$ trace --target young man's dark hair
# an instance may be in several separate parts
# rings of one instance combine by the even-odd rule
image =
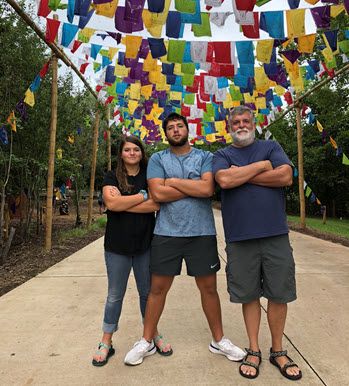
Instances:
[[[162,124],[162,127],[165,132],[166,132],[166,128],[169,121],[173,121],[182,120],[184,123],[187,129],[189,130],[188,122],[187,121],[185,117],[181,115],[174,112],[172,113],[170,113],[164,120]]]

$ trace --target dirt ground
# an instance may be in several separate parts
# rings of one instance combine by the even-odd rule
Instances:
[[[53,219],[52,244],[52,250],[48,254],[43,251],[45,230],[43,225],[39,236],[33,235],[28,242],[19,242],[18,236],[14,238],[9,254],[3,265],[0,268],[0,296],[6,293],[50,267],[80,249],[92,242],[104,234],[104,229],[99,229],[95,231],[91,231],[85,235],[79,238],[62,239],[58,237],[60,232],[74,228],[76,216],[76,209],[70,204],[70,211],[68,215],[60,215],[57,209]],[[87,213],[87,203],[83,202],[81,206],[81,217],[84,224],[86,223]],[[97,201],[94,203],[93,216],[94,220],[101,216],[99,213]]]

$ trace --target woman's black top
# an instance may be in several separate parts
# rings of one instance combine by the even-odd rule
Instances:
[[[149,248],[152,239],[155,222],[155,213],[132,213],[124,211],[118,212],[107,210],[107,222],[104,243],[105,250],[111,252],[119,254],[128,255],[140,254]],[[128,181],[133,187],[131,192],[125,192],[121,191],[117,180],[115,171],[109,171],[105,176],[103,182],[103,186],[109,185],[116,186],[120,191],[122,195],[130,195],[138,193],[142,189],[147,190],[146,169],[141,170],[136,176],[128,176]]]

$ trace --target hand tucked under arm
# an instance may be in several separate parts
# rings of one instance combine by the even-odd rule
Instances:
[[[175,188],[170,186],[165,186],[165,179],[159,178],[153,178],[148,180],[148,184],[149,190],[154,201],[159,203],[164,202],[169,202],[176,201],[180,199],[184,198],[188,195],[186,195]]]
[[[212,172],[205,172],[201,177],[201,179],[195,180],[189,179],[173,178],[165,179],[165,186],[169,186],[174,188],[187,195],[187,196],[196,197],[206,198],[212,196],[214,191],[214,183],[213,176]]]
[[[233,166],[228,169],[222,169],[217,172],[215,176],[215,179],[222,189],[228,189],[240,186],[247,182],[261,173],[266,172],[273,169],[271,162],[268,160],[264,160],[262,161],[255,162],[248,165],[239,167]]]
[[[292,173],[292,169],[290,165],[285,164],[278,167],[272,170],[267,171],[259,174],[249,180],[248,182],[254,184],[262,186],[271,187],[283,187],[292,185],[293,181]]]
[[[134,206],[144,202],[144,196],[140,193],[135,194],[127,196],[122,196],[119,190],[114,186],[107,185],[103,187],[103,199],[106,206],[108,210],[119,212],[127,210]]]

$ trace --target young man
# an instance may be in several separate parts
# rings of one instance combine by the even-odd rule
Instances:
[[[232,145],[216,152],[213,159],[213,170],[216,180],[222,189],[222,214],[226,241],[227,261],[227,279],[231,302],[242,303],[242,309],[249,341],[249,349],[239,369],[241,375],[248,378],[258,377],[261,355],[258,338],[261,314],[260,297],[264,295],[268,300],[267,316],[272,340],[270,352],[270,362],[279,368],[283,376],[293,380],[300,379],[302,374],[297,365],[287,356],[287,351],[282,350],[282,341],[287,311],[287,303],[296,299],[295,266],[288,235],[283,187],[292,185],[292,169],[288,158],[277,142],[255,140],[255,127],[253,111],[243,105],[230,111],[228,120],[233,141]]]
[[[192,148],[188,141],[188,124],[185,117],[172,112],[163,122],[163,127],[170,147],[153,155],[150,159],[147,172],[148,184],[152,198],[161,205],[157,217],[151,249],[151,258],[150,267],[152,274],[151,290],[148,299],[144,324],[143,337],[125,357],[125,363],[129,365],[136,365],[143,362],[143,358],[157,352],[152,339],[157,325],[163,311],[167,293],[171,286],[175,276],[180,274],[183,257],[186,263],[188,275],[194,276],[201,295],[202,306],[212,333],[213,339],[208,349],[213,353],[225,355],[229,360],[238,361],[244,357],[245,353],[228,339],[223,336],[220,302],[216,286],[216,272],[220,269],[214,220],[210,199],[214,190],[214,182],[212,172],[212,157],[211,153]]]

